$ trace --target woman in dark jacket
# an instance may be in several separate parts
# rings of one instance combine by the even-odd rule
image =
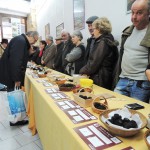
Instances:
[[[89,59],[86,65],[80,70],[80,74],[85,74],[89,76],[90,76],[91,79],[93,79],[94,83],[100,86],[105,88],[110,89],[112,88],[113,78],[113,73],[118,57],[118,50],[116,45],[115,44],[114,39],[111,33],[112,29],[111,25],[108,19],[106,18],[100,18],[96,20],[92,24],[94,31],[95,42],[93,48],[92,53],[89,57]]]
[[[83,38],[82,33],[79,31],[75,31],[72,36],[72,41],[75,46],[71,51],[71,52],[67,54],[65,60],[67,61],[67,65],[65,69],[66,73],[70,75],[77,74],[79,74],[79,70],[83,67],[84,63],[84,61],[85,47],[81,41]]]
[[[38,65],[43,65],[41,63],[41,59],[44,51],[47,44],[46,41],[42,40],[40,41],[39,50],[36,51],[34,55],[33,53],[32,61],[36,63]]]

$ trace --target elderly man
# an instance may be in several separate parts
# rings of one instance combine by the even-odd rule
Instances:
[[[22,34],[13,38],[9,43],[3,54],[1,59],[0,60],[0,83],[1,83],[7,86],[8,90],[9,91],[15,90],[14,89],[14,87],[19,87],[24,84],[24,80],[27,63],[29,55],[29,51],[32,43],[33,45],[38,39],[38,32],[34,31],[31,31],[26,34]],[[16,123],[15,124],[10,122],[11,127],[12,126],[19,125],[23,125],[28,123],[27,119]]]
[[[41,64],[42,64],[49,68],[53,69],[54,65],[52,64],[54,64],[54,60],[57,52],[57,50],[56,46],[53,41],[53,37],[51,36],[47,36],[46,39],[47,46],[46,46],[45,50],[41,59]]]
[[[62,41],[63,39],[64,44],[62,52],[62,68],[64,73],[66,73],[65,70],[67,63],[68,63],[65,59],[67,54],[70,53],[70,52],[73,48],[74,46],[71,40],[71,36],[70,36],[69,32],[68,32],[65,30],[64,29],[61,33]]]
[[[91,36],[91,37],[87,39],[87,44],[85,56],[85,64],[86,64],[89,58],[89,56],[92,50],[94,43],[95,40],[93,32],[92,23],[97,19],[99,18],[96,16],[92,16],[90,17],[86,20],[87,26],[88,24],[88,29]]]
[[[147,79],[146,74],[145,76],[145,71],[147,67],[150,56],[150,41],[149,43],[150,35],[150,30],[149,13],[150,15],[149,1],[147,0],[137,0],[132,4],[131,11],[132,11],[131,18],[133,25],[128,27],[123,31],[121,47],[120,52],[120,57],[118,74],[121,73],[119,77],[120,77],[120,79],[115,89],[115,92],[137,99],[142,101],[147,102],[149,101],[150,93],[150,83]]]

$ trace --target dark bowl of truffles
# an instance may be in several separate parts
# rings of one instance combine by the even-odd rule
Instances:
[[[100,114],[100,119],[112,134],[119,136],[124,137],[134,136],[135,134],[139,133],[139,131],[145,127],[146,127],[147,123],[147,120],[145,116],[141,113],[135,110],[128,109],[130,110],[128,111],[132,114],[130,115],[138,114],[142,122],[142,123],[141,127],[138,127],[138,125],[136,121],[135,121],[131,118],[124,118],[119,114],[115,114],[109,118],[109,113],[113,112],[114,111],[119,110],[117,109],[110,109],[112,110],[108,110]],[[108,119],[108,121],[107,120],[105,123],[104,119],[102,119],[103,117]],[[108,124],[108,122],[109,121],[112,124]]]
[[[59,85],[59,90],[62,91],[72,91],[76,86],[74,84],[68,83],[63,84]]]

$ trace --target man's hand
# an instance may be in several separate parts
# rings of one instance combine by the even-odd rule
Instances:
[[[20,89],[21,83],[22,82],[19,81],[15,82],[15,89]]]
[[[145,72],[148,79],[150,82],[150,69],[147,69],[146,72]]]
[[[41,64],[44,64],[44,62],[45,61],[41,60]]]

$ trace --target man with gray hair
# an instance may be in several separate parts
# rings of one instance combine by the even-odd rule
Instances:
[[[150,83],[147,78],[145,74],[145,71],[150,60],[150,41],[149,43],[150,35],[150,27],[149,16],[150,12],[149,5],[149,0],[136,0],[132,5],[131,9],[132,13],[131,16],[131,20],[133,24],[125,29],[124,30],[122,35],[122,39],[120,51],[120,56],[118,70],[117,72],[120,78],[120,79],[115,89],[115,92],[140,100],[146,102],[148,102],[150,97]]]
[[[64,29],[63,31],[62,29],[61,36],[64,44],[62,52],[62,65],[63,73],[66,73],[65,69],[68,62],[65,60],[67,59],[65,59],[67,54],[71,52],[70,51],[74,48],[74,44],[72,43],[70,33],[68,32]]]
[[[51,36],[47,36],[46,39],[47,45],[44,52],[42,57],[41,60],[41,64],[42,64],[49,68],[53,69],[54,67],[53,63],[54,64],[55,57],[57,52],[57,50],[56,46],[53,41],[53,37]]]
[[[29,50],[31,46],[31,44],[33,44],[38,40],[38,36],[39,36],[37,31],[31,31],[26,34],[22,34],[11,39],[0,60],[0,83],[1,83],[7,86],[8,91],[13,91],[14,89],[14,87],[20,88],[20,86],[24,85],[24,80],[27,63],[29,55]],[[12,126],[19,125],[23,125],[28,123],[27,119],[16,123],[15,124],[10,122],[11,127]]]

